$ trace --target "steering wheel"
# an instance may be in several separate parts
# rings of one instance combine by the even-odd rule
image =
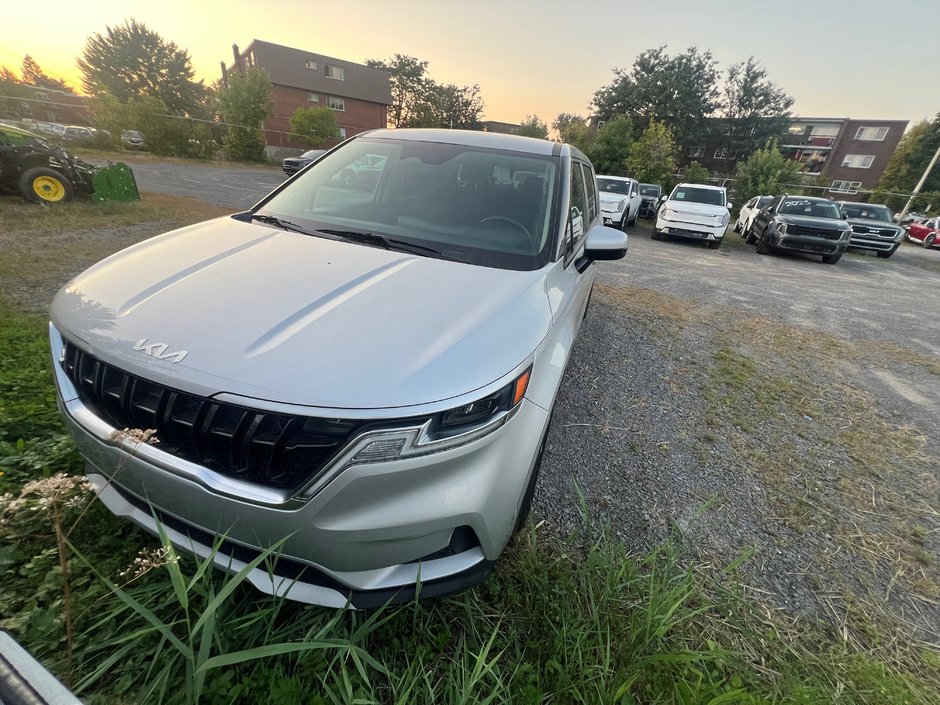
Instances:
[[[504,221],[514,226],[523,232],[526,236],[535,253],[538,249],[538,243],[528,229],[520,222],[512,218],[501,215],[493,215],[480,220],[481,223]]]

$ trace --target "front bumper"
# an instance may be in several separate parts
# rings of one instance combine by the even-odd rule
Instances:
[[[847,248],[849,242],[845,240],[835,240],[822,237],[817,237],[802,235],[782,234],[774,230],[769,230],[766,235],[768,245],[781,250],[806,254],[823,255],[843,254]]]
[[[891,238],[853,234],[850,239],[849,248],[852,249],[880,252],[887,252],[895,250],[899,245],[902,237]]]
[[[602,210],[601,213],[604,226],[617,226],[621,225],[624,219],[625,215],[628,211],[608,211]]]
[[[103,503],[114,513],[126,517],[151,533],[158,533],[157,516],[175,545],[202,557],[213,556],[214,563],[226,570],[240,570],[263,550],[282,541],[274,573],[261,565],[248,578],[259,590],[305,602],[335,607],[367,607],[414,598],[420,581],[420,595],[429,596],[460,590],[484,578],[509,539],[548,419],[547,411],[525,398],[507,422],[487,435],[465,444],[425,456],[346,467],[310,499],[294,497],[276,507],[268,498],[223,494],[213,489],[211,471],[179,459],[155,446],[134,446],[85,406],[57,361],[53,361],[60,405],[66,426],[89,465],[88,472]],[[225,537],[218,554],[211,551],[218,537]]]
[[[668,220],[658,216],[655,222],[655,229],[664,235],[697,241],[710,242],[721,241],[724,236],[727,226],[698,224],[681,221]]]

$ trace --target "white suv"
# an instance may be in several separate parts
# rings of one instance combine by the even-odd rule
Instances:
[[[676,186],[666,201],[659,207],[651,239],[658,240],[669,236],[705,242],[713,249],[719,248],[730,220],[729,210],[732,204],[727,202],[725,188],[707,185],[682,183]]]

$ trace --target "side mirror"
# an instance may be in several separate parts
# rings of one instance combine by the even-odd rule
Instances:
[[[848,220],[848,216],[846,213],[842,212],[841,215],[842,220]]]
[[[617,229],[598,225],[591,229],[586,237],[584,256],[590,260],[613,260],[622,259],[626,254],[628,247],[628,238],[627,234]]]
[[[730,202],[727,203],[727,207],[730,211],[734,205]]]

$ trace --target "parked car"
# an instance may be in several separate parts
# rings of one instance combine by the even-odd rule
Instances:
[[[901,217],[901,213],[896,213],[893,217],[894,222],[903,227],[905,227],[913,223],[917,223],[922,222],[928,219],[928,215],[912,211],[906,214],[902,219]]]
[[[655,215],[658,201],[662,195],[662,190],[661,186],[654,184],[639,183],[641,199],[642,198],[639,215],[646,219],[652,219]]]
[[[659,199],[662,203],[658,210],[651,239],[657,240],[673,237],[707,243],[710,248],[719,249],[730,219],[729,209],[733,205],[727,202],[725,187],[683,183],[676,186],[667,199]]]
[[[733,227],[734,232],[740,233],[744,237],[750,226],[757,211],[764,207],[772,200],[773,196],[766,195],[764,196],[756,196],[751,199],[740,209],[739,214]]]
[[[905,233],[904,229],[892,222],[892,214],[889,208],[884,205],[849,202],[837,202],[842,215],[848,222],[852,230],[848,249],[874,251],[880,258],[889,258],[898,248]]]
[[[246,567],[248,580],[261,590],[318,605],[371,607],[415,598],[433,596],[465,588],[483,578],[527,516],[565,363],[585,313],[595,275],[594,259],[621,259],[627,250],[627,234],[602,226],[593,167],[584,155],[569,145],[498,133],[415,129],[368,131],[341,144],[247,211],[158,236],[118,253],[72,280],[52,302],[50,332],[58,394],[67,426],[84,454],[99,497],[110,510],[156,533],[159,520],[179,547],[208,556],[215,541],[221,546],[214,560],[223,569]],[[382,157],[381,174],[369,191],[335,178],[368,155]],[[158,445],[138,444],[118,429],[155,429]],[[284,539],[270,574],[261,551]],[[521,171],[540,173],[516,188],[508,176]]]
[[[921,245],[926,248],[933,248],[940,247],[940,218],[935,217],[920,223],[912,223],[908,229],[908,240]]]
[[[843,218],[838,206],[832,200],[815,197],[785,195],[774,197],[762,210],[758,211],[747,233],[747,241],[750,245],[756,242],[758,254],[768,254],[777,249],[793,252],[821,255],[823,263],[836,264],[847,248],[852,231],[850,226]]]
[[[91,128],[80,126],[66,126],[63,136],[64,141],[74,143],[85,143],[93,141],[95,138],[95,131]]]
[[[144,137],[142,133],[136,130],[122,130],[121,135],[121,143],[123,147],[127,149],[144,150],[146,149],[146,145]]]
[[[36,132],[42,135],[60,139],[64,138],[66,129],[65,125],[57,123],[41,121],[36,121],[35,126],[31,128]]]
[[[638,182],[632,178],[615,176],[597,175],[597,184],[600,196],[601,213],[604,225],[612,225],[623,229],[636,223],[642,201]]]
[[[298,157],[291,157],[283,159],[282,164],[283,171],[286,175],[291,176],[311,162],[326,153],[326,150],[321,149],[307,150]]]

